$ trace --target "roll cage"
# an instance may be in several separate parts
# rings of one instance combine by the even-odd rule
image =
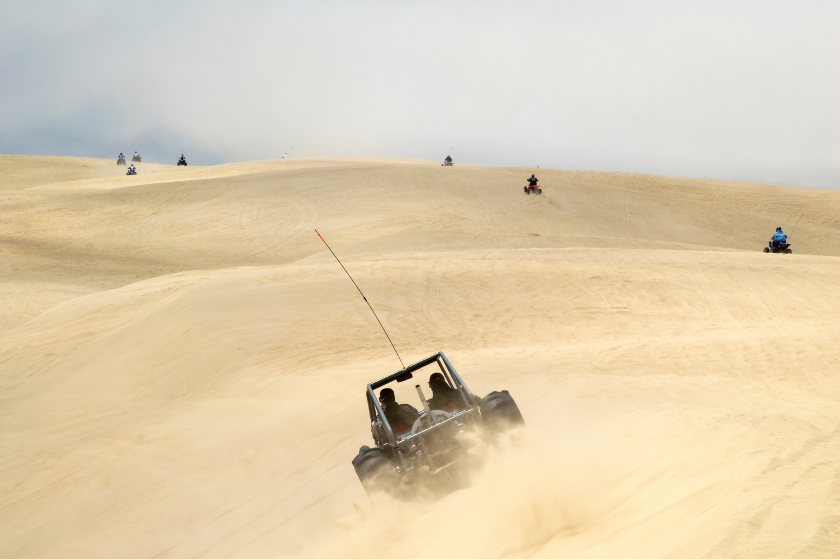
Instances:
[[[366,395],[370,414],[371,422],[381,421],[388,442],[375,442],[382,447],[389,445],[394,449],[398,444],[397,439],[387,419],[375,394],[375,390],[392,382],[403,382],[413,378],[411,373],[436,362],[450,386],[458,391],[465,405],[464,409],[454,414],[449,418],[417,433],[404,438],[399,441],[400,446],[407,442],[456,419],[478,414],[478,403],[475,397],[469,390],[464,382],[446,357],[443,352],[439,352],[367,385]]]

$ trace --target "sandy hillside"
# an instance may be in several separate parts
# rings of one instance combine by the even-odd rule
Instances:
[[[538,170],[545,194],[525,197],[521,187],[532,170],[373,159],[292,160],[181,168],[141,164],[138,177],[126,177],[110,160],[0,155],[0,555],[36,557],[423,556],[838,557],[840,542],[840,192],[755,184],[626,174]],[[471,487],[435,502],[369,501],[349,464],[361,444],[370,444],[364,385],[400,367],[367,307],[314,233],[324,233],[373,304],[407,364],[442,349],[477,395],[509,388],[530,426],[519,443],[498,453]],[[794,255],[767,255],[759,252],[777,224],[788,230],[807,211],[791,239]]]

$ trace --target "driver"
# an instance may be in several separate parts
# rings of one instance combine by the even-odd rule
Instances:
[[[403,434],[410,431],[419,414],[411,405],[396,403],[394,391],[389,388],[385,388],[380,392],[379,401],[386,418],[394,433],[398,438]]]
[[[118,160],[124,159],[124,156],[122,152],[121,151],[118,157]]]
[[[771,240],[772,247],[776,248],[781,244],[786,243],[787,239],[787,235],[783,232],[781,227],[777,227],[775,232],[772,237]]]
[[[428,403],[431,410],[440,410],[451,413],[457,410],[460,395],[458,391],[450,387],[441,373],[437,372],[431,375],[429,381],[429,385],[433,393],[433,397],[429,399]]]
[[[530,178],[528,180],[529,186],[533,187],[538,185],[538,180],[533,173]]]
[[[445,159],[444,161],[447,163],[451,163],[452,161],[452,159],[450,155],[448,155]]]

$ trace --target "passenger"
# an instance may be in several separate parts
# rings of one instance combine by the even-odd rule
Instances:
[[[461,399],[461,395],[457,390],[450,387],[441,373],[437,372],[432,374],[429,380],[429,385],[434,395],[428,401],[431,410],[440,410],[451,413],[458,410]]]
[[[394,391],[389,388],[385,388],[380,392],[379,401],[385,415],[387,421],[397,438],[401,437],[405,434],[410,431],[419,414],[411,405],[396,403]]]

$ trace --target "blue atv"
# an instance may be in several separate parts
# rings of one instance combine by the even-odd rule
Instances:
[[[763,248],[765,253],[774,253],[793,254],[789,243],[783,243],[775,241],[768,242],[768,247]]]

